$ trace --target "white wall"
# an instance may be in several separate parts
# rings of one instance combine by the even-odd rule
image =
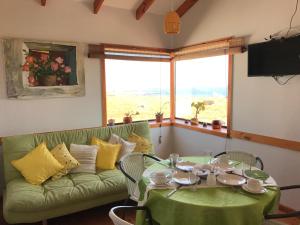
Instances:
[[[230,0],[202,0],[193,7],[183,18],[182,24],[183,30],[176,40],[178,46],[187,45],[229,36],[246,36],[247,43],[261,42],[269,35],[287,27],[296,2],[291,0],[254,0],[250,1]],[[233,129],[286,139],[300,141],[300,106],[299,102],[300,90],[300,76],[296,77],[285,86],[280,86],[274,82],[272,78],[247,78],[247,53],[234,55],[233,112]],[[265,163],[266,170],[276,178],[280,185],[300,184],[300,176],[298,169],[300,162],[300,152],[234,139],[227,142],[227,150],[237,150],[250,152],[260,156]],[[179,128],[175,128],[174,135],[176,151],[183,155],[197,154],[201,151],[210,150],[215,153],[225,150],[225,143],[224,139]],[[283,198],[283,203],[299,209],[300,202],[290,194]],[[300,26],[300,11],[294,18],[293,26]]]
[[[70,0],[55,0],[47,1],[47,7],[40,7],[40,1],[34,0],[28,0],[24,1],[16,0],[0,0],[0,39],[4,37],[14,37],[41,40],[52,40],[73,42],[94,43],[110,43],[159,47],[163,47],[168,45],[168,39],[162,32],[162,17],[156,15],[146,14],[141,21],[136,21],[133,13],[126,10],[112,8],[104,6],[97,15],[92,13],[91,5],[92,1],[88,1],[82,2]],[[0,137],[28,133],[50,131],[101,126],[101,77],[99,60],[85,58],[85,72],[86,94],[84,97],[69,98],[59,98],[31,100],[8,100],[6,96],[5,74],[4,71],[2,54],[0,54]],[[168,153],[169,128],[162,128],[162,144],[158,145],[157,141],[160,134],[159,129],[152,129],[152,135],[154,144],[159,156],[166,157]],[[0,53],[4,50],[0,42]],[[3,182],[0,178],[0,189],[2,186]],[[2,154],[0,154],[0,160],[2,161]],[[0,167],[2,172],[2,163]]]
[[[46,7],[40,6],[40,1],[30,0],[25,1],[15,0],[1,0],[0,5],[0,37],[14,37],[47,40],[70,41],[92,43],[111,43],[135,45],[161,47],[166,45],[167,40],[162,33],[161,22],[161,17],[148,14],[140,21],[136,21],[132,12],[125,10],[112,8],[104,6],[96,16],[92,11],[90,1],[52,0],[48,2]],[[93,127],[101,125],[100,71],[99,60],[85,58],[86,96],[77,98],[64,98],[32,100],[8,100],[6,96],[5,76],[3,68],[3,59],[0,58],[0,106],[0,136],[3,136],[26,133],[87,127]]]

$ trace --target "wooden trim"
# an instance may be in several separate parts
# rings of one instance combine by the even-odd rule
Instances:
[[[176,86],[175,79],[175,61],[173,57],[174,56],[172,53],[171,57],[170,66],[170,118],[172,122],[175,121],[176,100],[175,91],[175,84]]]
[[[186,129],[203,133],[218,136],[224,138],[228,137],[227,136],[227,130],[226,128],[216,129],[211,129],[213,128],[209,125],[205,128],[201,125],[195,125],[185,124],[184,120],[182,120],[176,119],[175,122],[171,123],[173,124],[173,126]]]
[[[226,51],[226,49],[229,55],[229,53],[233,54],[236,52],[242,52],[242,50],[244,43],[244,39],[242,38],[233,38],[229,39],[226,39],[210,42],[184,47],[178,49],[174,52],[176,57],[177,56],[192,54],[203,52],[217,51]],[[240,49],[239,51],[237,50]]]
[[[107,55],[105,55],[105,58],[108,59],[122,60],[143,61],[161,62],[170,62],[170,59],[163,58],[159,58],[143,57],[139,57],[123,56]]]
[[[41,4],[42,6],[46,6],[46,0],[41,0]]]
[[[94,0],[93,6],[94,10],[94,14],[97,14],[99,11],[104,1],[105,0]]]
[[[172,51],[172,49],[160,48],[150,47],[138,46],[128,45],[112,44],[106,43],[102,43],[105,49],[105,50],[121,52],[125,52],[140,53],[144,53],[155,54],[164,55],[162,54],[169,55]]]
[[[235,47],[233,48],[228,48],[230,49],[225,48],[215,49],[211,49],[198,52],[195,52],[187,54],[177,55],[175,58],[176,61],[182,60],[186,60],[200,58],[205,58],[214,56],[227,55],[232,55],[240,53],[244,52],[243,51],[243,47]]]
[[[192,44],[176,48],[172,49],[173,52],[176,52],[182,49],[183,48],[190,48],[197,47],[199,45],[204,44],[208,44],[221,41],[227,41],[235,37],[231,36],[227,36],[229,37],[226,37],[215,39],[209,41],[197,43]]]
[[[157,123],[156,121],[149,121],[149,127],[152,128],[156,128],[163,127],[172,126],[172,122],[169,120],[165,120],[161,123]]]
[[[143,1],[139,6],[136,11],[136,20],[139,20],[146,12],[154,2],[156,0],[143,0]]]
[[[180,17],[181,17],[192,7],[199,1],[197,0],[185,0],[177,9],[176,11],[179,16]]]
[[[228,91],[227,98],[227,137],[231,137],[230,136],[232,125],[232,110],[233,92],[233,57],[234,56],[230,55],[228,57],[228,86],[227,93]]]
[[[100,58],[104,51],[111,52],[118,52],[123,53],[140,54],[149,55],[166,56],[170,56],[171,51],[170,49],[156,48],[147,47],[133,46],[125,45],[105,44],[101,44],[97,45],[93,44],[89,44],[89,48],[88,55],[89,58]],[[105,51],[101,50],[102,45]],[[160,59],[158,58],[152,57],[155,59]],[[127,56],[133,58],[135,57]],[[164,60],[166,59],[161,59]]]
[[[267,136],[256,134],[245,132],[233,130],[231,130],[231,137],[234,138],[250,141],[262,144],[270,145],[273,146],[288,149],[298,151],[300,151],[300,142],[296,141],[287,140],[279,138]]]
[[[102,125],[103,127],[107,126],[107,111],[106,94],[106,76],[105,65],[105,61],[104,48],[102,47],[103,54],[102,55],[100,58],[100,68],[101,86],[101,104],[102,110],[101,108],[102,114]]]

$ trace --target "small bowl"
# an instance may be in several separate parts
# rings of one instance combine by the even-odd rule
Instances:
[[[171,180],[172,176],[171,172],[165,171],[162,171],[158,172],[152,172],[149,177],[151,183],[155,184],[156,185],[163,185],[169,183]]]

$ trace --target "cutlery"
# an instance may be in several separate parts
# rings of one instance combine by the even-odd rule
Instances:
[[[170,197],[182,187],[184,185],[177,185],[179,186],[175,188],[175,189],[168,193],[166,197],[169,198]]]

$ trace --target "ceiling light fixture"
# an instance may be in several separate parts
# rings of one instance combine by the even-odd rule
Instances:
[[[177,12],[173,10],[173,0],[172,3],[171,11],[167,13],[164,19],[164,32],[167,34],[178,34],[180,31],[180,18]]]

